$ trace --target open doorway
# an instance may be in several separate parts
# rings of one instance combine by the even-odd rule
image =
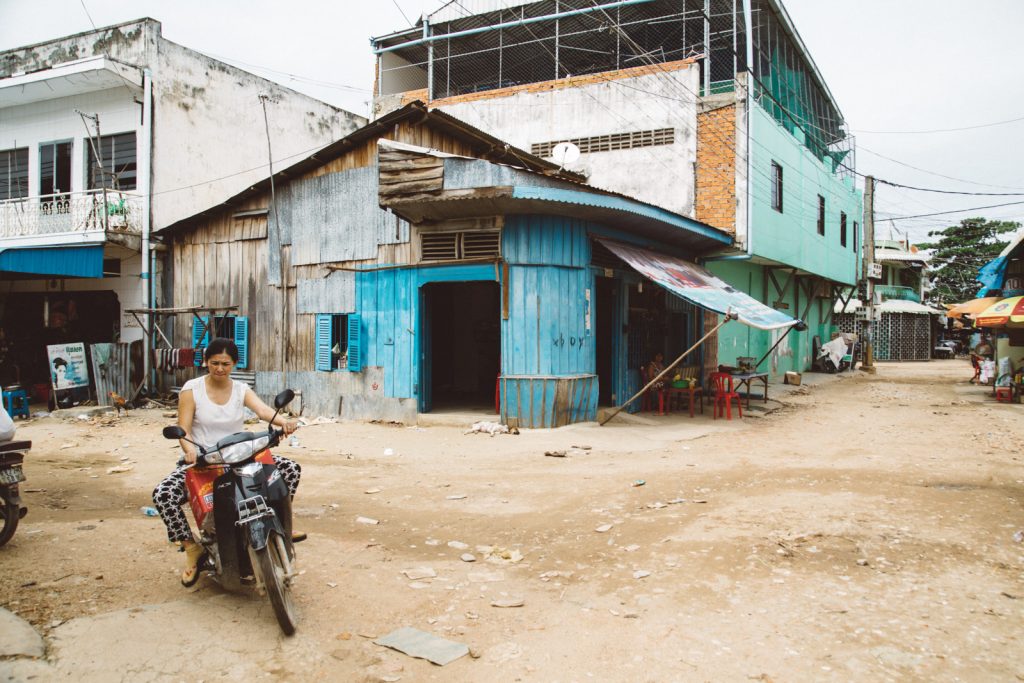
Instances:
[[[422,365],[423,394],[421,412],[443,410],[494,410],[496,381],[500,370],[500,288],[496,282],[427,283],[422,289],[423,342]]]
[[[618,293],[619,281],[606,277],[595,277],[595,306],[596,372],[598,376],[599,392],[599,405],[614,405],[614,368],[615,310],[618,303]]]

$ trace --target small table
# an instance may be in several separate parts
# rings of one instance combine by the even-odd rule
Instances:
[[[732,377],[735,383],[735,389],[738,393],[740,387],[745,386],[746,390],[747,407],[749,410],[750,402],[751,381],[760,380],[763,384],[763,400],[766,404],[768,397],[768,373],[758,373],[733,373]]]
[[[698,386],[685,388],[668,386],[663,391],[666,397],[666,403],[669,411],[671,411],[672,399],[678,397],[687,396],[689,401],[688,405],[690,417],[694,417],[694,404],[696,400],[699,404],[702,415],[704,405],[702,388]]]

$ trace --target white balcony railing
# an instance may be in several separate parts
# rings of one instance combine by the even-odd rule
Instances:
[[[141,234],[142,218],[141,214],[142,200],[138,195],[121,191],[107,190],[104,198],[104,190],[90,191],[31,197],[0,202],[0,239],[7,238],[40,236],[108,230],[132,234]]]

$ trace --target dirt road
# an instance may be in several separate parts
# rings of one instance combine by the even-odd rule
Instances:
[[[268,675],[280,680],[450,681],[887,680],[1024,680],[1024,545],[1013,538],[1024,526],[1024,406],[996,404],[982,388],[965,384],[971,369],[961,361],[882,365],[877,375],[854,375],[786,396],[781,409],[761,419],[662,418],[659,426],[587,425],[508,436],[465,435],[458,428],[336,424],[300,430],[301,449],[282,449],[304,465],[295,525],[311,535],[298,549],[302,573],[295,592],[301,611],[298,635],[282,637],[265,599],[226,594],[206,579],[190,592],[177,584],[180,556],[166,543],[160,521],[140,514],[154,483],[169,469],[177,453],[159,435],[160,411],[139,411],[107,426],[42,418],[18,431],[36,444],[26,467],[28,516],[0,557],[0,605],[29,621],[46,638],[47,659],[0,661],[0,679],[129,681],[226,680]],[[372,639],[407,625],[469,645],[474,653],[441,668],[374,645]],[[431,569],[437,578],[408,578],[404,570]],[[493,607],[500,600],[523,600],[522,607]],[[551,449],[570,449],[567,458],[544,457]],[[377,526],[355,522],[359,516],[380,520]]]

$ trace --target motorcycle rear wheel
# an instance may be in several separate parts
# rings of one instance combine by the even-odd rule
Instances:
[[[0,547],[6,544],[13,536],[18,526],[20,519],[20,510],[18,505],[13,505],[4,500],[0,502],[0,516],[2,516],[2,528],[0,528]]]
[[[293,635],[296,629],[297,621],[290,586],[286,579],[285,565],[282,557],[280,548],[282,544],[272,535],[267,544],[263,549],[253,552],[256,557],[259,571],[278,622],[285,635]]]

